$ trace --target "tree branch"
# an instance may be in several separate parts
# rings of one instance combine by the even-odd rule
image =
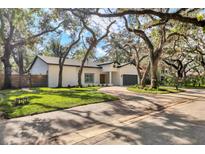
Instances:
[[[163,20],[165,19],[161,19],[159,22],[151,24],[151,25],[146,26],[146,28],[151,28],[157,26],[163,25],[167,23],[169,20],[167,19]]]
[[[181,8],[175,12],[177,13],[175,14],[180,14],[182,12],[186,11],[188,9],[186,8]]]
[[[85,28],[82,28],[79,33],[78,36],[78,38],[71,43],[66,49],[66,53],[63,58],[65,59],[70,51],[80,40],[81,35],[84,29]]]
[[[51,29],[43,31],[39,33],[25,39],[20,40],[17,42],[11,45],[14,47],[26,44],[27,43],[33,39],[47,33],[56,31],[63,23],[63,21],[61,22],[55,27]]]
[[[154,47],[152,43],[145,33],[144,31],[136,29],[133,29],[129,28],[128,23],[126,17],[123,17],[125,21],[125,25],[126,29],[130,32],[132,32],[141,37],[146,43],[151,50],[152,52],[154,49]]]
[[[145,15],[145,14],[149,15],[153,15],[158,17],[162,19],[171,19],[179,21],[185,23],[190,23],[200,27],[204,27],[205,25],[205,20],[203,20],[197,21],[199,20],[195,17],[191,17],[183,16],[180,14],[176,12],[175,13],[161,12],[156,11],[151,9],[144,9],[140,10],[128,9],[121,12],[109,13],[111,14],[104,13],[94,12],[87,10],[84,9],[84,10],[81,9],[80,11],[86,14],[90,14],[99,16],[100,17],[121,17],[125,15]]]
[[[177,70],[178,70],[178,66],[173,63],[170,62],[165,59],[162,59],[163,61],[164,62],[168,65],[173,67]]]
[[[140,62],[144,59],[148,57],[148,55],[146,55],[142,56],[139,60],[139,62]]]
[[[99,42],[106,37],[108,36],[106,35],[108,35],[110,31],[109,32],[110,27],[117,21],[114,21],[112,22],[108,25],[106,29],[106,33],[103,35],[98,39],[97,38],[97,42]]]

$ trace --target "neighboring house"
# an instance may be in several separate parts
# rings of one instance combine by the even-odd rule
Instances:
[[[123,64],[121,65],[113,62],[103,63],[95,63],[90,61],[86,61],[83,71],[82,76],[82,84],[85,85],[96,85],[100,84],[119,85],[132,85],[137,84],[137,72],[135,66],[129,63]],[[31,75],[48,75],[48,87],[57,87],[58,83],[59,65],[58,67],[59,59],[60,58],[54,57],[40,56],[36,56],[29,70]],[[81,65],[81,61],[80,60],[70,59],[66,59],[64,64],[63,73],[63,84],[62,82],[63,87],[74,86],[78,85],[78,72]]]

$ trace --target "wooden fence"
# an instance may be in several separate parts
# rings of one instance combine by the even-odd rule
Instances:
[[[20,76],[16,74],[14,76],[13,74],[11,78],[12,80],[12,86],[13,88],[26,87],[47,87],[48,85],[48,76],[46,75],[23,75],[22,78],[21,83],[21,87],[20,84]],[[4,75],[2,74],[0,74],[0,88],[2,88],[4,83]]]

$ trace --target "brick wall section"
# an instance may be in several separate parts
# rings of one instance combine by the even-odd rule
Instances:
[[[22,87],[31,87],[29,86],[36,87],[47,87],[48,85],[48,76],[46,75],[30,75],[32,76],[27,75],[23,75],[22,78]],[[13,75],[12,76],[12,87],[15,88],[19,88],[19,75],[15,75],[17,74]],[[0,74],[0,88],[4,87],[3,86],[4,76],[3,74]]]

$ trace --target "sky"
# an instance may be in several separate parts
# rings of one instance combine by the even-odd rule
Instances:
[[[102,36],[105,32],[106,28],[113,20],[117,20],[117,22],[111,26],[113,27],[110,28],[110,32],[115,32],[120,31],[120,29],[123,24],[122,20],[118,18],[115,18],[110,21],[111,20],[107,18],[103,18],[96,16],[92,16],[91,20],[90,21],[91,26],[96,26],[100,27],[101,31],[102,31],[101,34]],[[103,39],[97,46],[95,50],[96,52],[96,57],[99,58],[105,55],[106,53],[102,48],[106,43],[105,39],[104,41]],[[66,32],[62,32],[60,36],[60,40],[62,45],[65,45],[69,43],[67,42],[70,42],[69,36]],[[90,34],[86,34],[85,32],[84,37],[85,37]]]
[[[69,41],[70,43],[70,38],[68,34],[64,33],[62,33],[61,36],[61,44],[64,45],[66,45]]]
[[[106,43],[106,42],[102,40],[103,41],[99,42],[96,48],[96,57],[99,58],[105,55],[105,53],[103,49],[102,48]],[[60,37],[60,41],[62,45],[66,46],[68,43],[69,41],[70,43],[70,39],[69,35],[64,32],[63,32]]]

